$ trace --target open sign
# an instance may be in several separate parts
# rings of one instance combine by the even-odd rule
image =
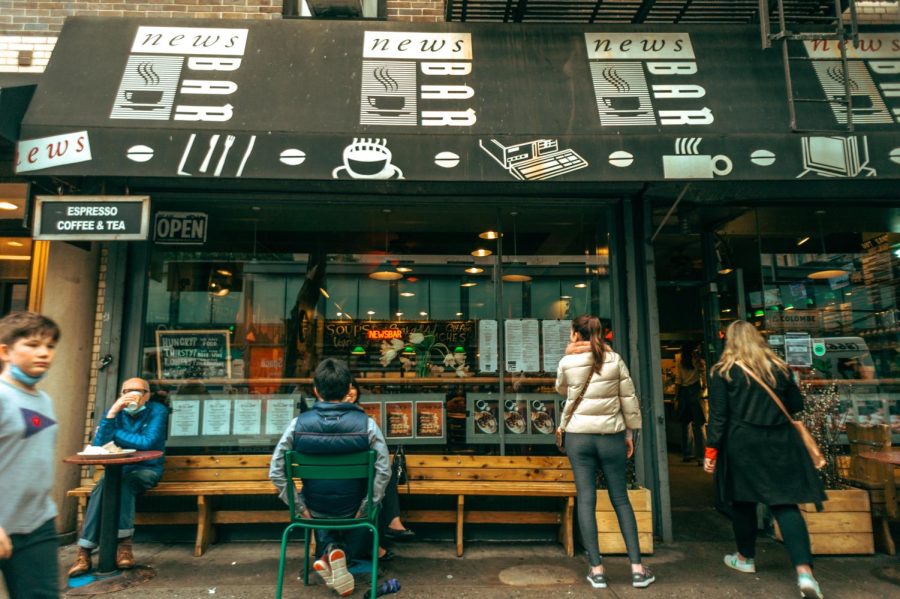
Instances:
[[[176,212],[169,212],[161,211],[156,214],[154,228],[154,241],[159,244],[202,245],[206,240],[208,225],[208,215],[204,213]]]

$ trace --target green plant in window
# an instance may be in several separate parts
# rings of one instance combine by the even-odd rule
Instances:
[[[404,370],[415,370],[417,377],[425,377],[437,372],[443,372],[446,367],[452,367],[456,372],[457,376],[463,377],[469,374],[465,352],[451,351],[449,347],[443,343],[437,342],[434,335],[428,335],[418,332],[409,333],[409,340],[395,339],[382,342],[380,363],[384,366],[388,366],[393,360],[399,356],[399,360]],[[442,365],[432,365],[432,358],[435,354],[440,356]],[[415,358],[414,360],[405,356],[407,348],[412,348]]]

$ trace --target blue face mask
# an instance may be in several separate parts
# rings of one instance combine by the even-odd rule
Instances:
[[[135,408],[128,407],[124,408],[124,410],[127,414],[131,416],[135,416],[145,409],[147,405],[142,405]]]
[[[28,386],[33,386],[39,382],[46,375],[46,371],[40,375],[34,376],[29,375],[20,369],[17,365],[11,364],[10,367],[10,374],[18,382]]]

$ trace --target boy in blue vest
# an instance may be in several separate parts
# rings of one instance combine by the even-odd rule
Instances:
[[[312,409],[293,419],[278,443],[272,456],[269,477],[277,489],[282,500],[288,504],[288,493],[293,491],[296,508],[305,518],[338,518],[359,517],[367,512],[365,479],[341,480],[303,480],[302,492],[298,493],[286,478],[284,455],[290,450],[311,454],[330,455],[353,453],[373,449],[376,455],[373,502],[380,503],[391,474],[387,446],[377,425],[350,397],[351,373],[346,363],[329,357],[320,363],[314,374],[314,392],[318,400]],[[315,530],[318,557],[313,566],[328,586],[342,596],[349,596],[354,590],[354,579],[348,568],[350,558],[363,556],[371,543],[365,529],[344,531]]]
[[[58,544],[54,521],[58,511],[51,496],[54,480],[56,439],[58,428],[50,396],[34,387],[49,370],[60,334],[58,326],[50,319],[32,312],[14,312],[0,319],[0,359],[2,366],[0,377],[0,502],[0,567],[11,599],[48,599],[59,597],[57,552]]]

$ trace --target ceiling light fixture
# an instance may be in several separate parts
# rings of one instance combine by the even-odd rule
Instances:
[[[532,277],[526,274],[522,268],[516,263],[517,253],[517,212],[511,212],[510,214],[513,218],[514,242],[513,261],[507,266],[503,267],[504,273],[501,277],[503,281],[510,282],[524,282],[531,281]]]
[[[384,281],[389,281],[398,280],[403,278],[403,274],[400,272],[385,259],[376,270],[368,275],[372,279]],[[391,209],[384,209],[383,212],[385,215],[385,257],[388,253],[388,220]]]
[[[0,201],[0,210],[17,210],[19,207],[15,204],[11,202],[7,201]]]
[[[408,298],[409,297],[414,297],[416,294],[413,292],[405,291],[400,293],[400,296]]]
[[[491,230],[490,230],[479,233],[479,238],[489,240],[494,240],[498,239],[503,236],[500,232]]]
[[[465,272],[471,274],[479,274],[481,273],[485,270],[479,267],[473,266],[471,267],[467,268],[466,267]]]
[[[796,245],[799,247],[801,246],[810,240],[810,239],[809,235],[798,240]]]
[[[822,260],[816,260],[809,265],[817,270],[807,275],[808,279],[819,280],[825,280],[846,275],[850,272],[841,265],[834,264],[834,261],[827,258],[828,255],[826,250],[824,232],[822,224],[822,217],[826,212],[823,210],[816,210],[815,213],[817,217],[821,246]]]
[[[577,283],[573,286],[576,288],[583,289],[587,287],[587,284],[582,282],[583,283]]]
[[[471,255],[475,257],[486,257],[492,255],[493,252],[491,250],[483,248],[479,248],[472,251]]]
[[[412,272],[413,269],[407,266],[397,266],[395,271],[402,273],[407,273]]]

